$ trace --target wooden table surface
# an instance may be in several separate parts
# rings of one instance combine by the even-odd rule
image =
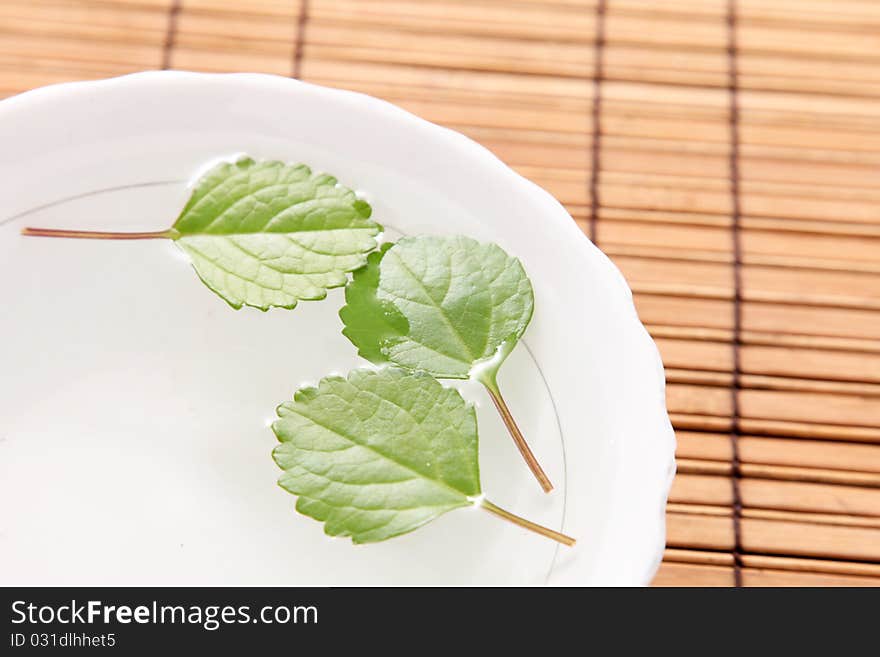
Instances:
[[[880,3],[870,0],[258,0],[1,0],[0,5],[0,97],[54,82],[107,77],[148,68],[268,72],[373,94],[473,137],[562,200],[580,227],[620,266],[635,292],[636,306],[663,353],[668,381],[668,406],[678,437],[678,472],[668,506],[668,547],[657,585],[880,585],[880,72]]]

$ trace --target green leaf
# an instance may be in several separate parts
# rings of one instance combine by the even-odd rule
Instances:
[[[281,443],[272,453],[277,464],[285,471],[278,483],[298,497],[297,511],[324,522],[326,534],[350,536],[355,543],[378,541],[409,532],[450,510],[472,504],[471,498],[480,495],[477,428],[474,410],[454,389],[447,389],[429,375],[390,368],[379,370],[354,370],[347,378],[327,377],[315,388],[299,389],[292,402],[281,404],[273,429]]]
[[[327,289],[344,285],[349,272],[363,265],[368,251],[374,250],[381,227],[370,219],[371,207],[330,175],[313,173],[306,165],[289,165],[276,161],[257,162],[248,157],[232,163],[220,163],[199,179],[188,202],[169,234],[191,258],[193,265],[203,282],[235,308],[247,305],[265,310],[271,307],[293,308],[299,301],[325,298]]]
[[[361,355],[373,362],[389,361],[407,368],[423,370],[442,378],[467,378],[477,364],[489,362],[492,376],[525,330],[533,313],[533,294],[531,285],[519,261],[494,244],[483,244],[466,237],[419,236],[403,238],[397,244],[370,258],[368,265],[355,273],[346,290],[346,305],[339,313],[345,325],[343,332],[358,348]]]
[[[86,239],[172,239],[190,258],[194,268],[203,282],[236,309],[246,305],[266,310],[272,307],[293,308],[299,300],[324,299],[328,289],[345,285],[349,273],[365,264],[367,253],[375,249],[381,226],[370,219],[372,209],[330,175],[313,173],[307,166],[243,158],[215,166],[198,180],[186,205],[173,226],[166,230],[133,233],[24,227],[21,234],[29,236]]]
[[[474,504],[499,517],[571,546],[575,540],[510,513],[482,498],[478,460],[478,437],[475,411],[454,388],[446,388],[428,374],[389,367],[377,370],[355,369],[346,377],[332,376],[322,379],[316,387],[300,388],[292,401],[279,405],[272,428],[280,443],[273,451],[273,459],[284,472],[278,481],[282,488],[298,496],[296,508],[301,513],[324,523],[325,534],[350,537],[354,543],[377,542],[407,533],[449,511]]]
[[[377,364],[389,362],[414,371],[424,371],[441,378],[465,379],[472,376],[485,386],[520,453],[546,493],[554,487],[528,445],[505,402],[497,382],[498,370],[526,329],[533,313],[533,290],[521,263],[494,244],[484,244],[467,237],[416,236],[406,238],[371,255],[366,266],[356,271],[346,289],[346,304],[340,311],[344,333],[357,347],[360,355]]]

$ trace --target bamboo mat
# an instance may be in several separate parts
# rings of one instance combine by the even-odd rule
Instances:
[[[669,410],[677,431],[679,472],[668,505],[668,549],[656,585],[880,585],[880,74],[880,5],[873,0],[255,0],[0,0],[0,94],[9,95],[51,82],[104,77],[153,68],[270,72],[381,96],[431,120],[465,132],[561,199],[582,229],[622,268],[634,291],[639,314],[658,343],[667,366]]]

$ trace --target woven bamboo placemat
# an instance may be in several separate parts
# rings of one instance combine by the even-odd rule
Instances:
[[[0,94],[9,95],[48,83],[103,77],[154,68],[270,72],[382,96],[428,119],[467,133],[558,197],[586,233],[622,268],[634,291],[639,313],[658,343],[667,366],[669,410],[678,434],[678,473],[668,505],[668,548],[656,585],[880,585],[880,75],[880,5],[872,0],[281,0],[3,0],[0,4]]]

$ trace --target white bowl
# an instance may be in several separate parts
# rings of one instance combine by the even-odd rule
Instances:
[[[3,584],[232,584],[273,585],[306,584],[648,584],[664,548],[664,506],[674,470],[674,438],[665,408],[663,369],[657,352],[634,309],[629,288],[613,264],[587,240],[560,204],[471,140],[370,97],[271,76],[153,72],[104,81],[51,86],[0,102],[0,293],[5,303],[0,338],[0,575]],[[18,234],[24,225],[89,229],[138,230],[166,228],[173,222],[187,195],[186,183],[207,161],[237,153],[309,163],[361,192],[390,233],[464,234],[496,242],[521,259],[534,284],[537,310],[525,337],[500,372],[500,384],[531,445],[558,488],[546,497],[531,477],[482,390],[464,382],[462,392],[478,405],[484,492],[497,504],[578,538],[575,549],[564,548],[478,511],[454,511],[412,534],[379,544],[359,546],[325,536],[319,523],[294,513],[294,499],[274,484],[279,473],[269,454],[276,441],[266,425],[276,404],[288,398],[299,384],[359,365],[355,350],[340,333],[341,289],[333,290],[325,301],[302,303],[294,311],[233,311],[205,288],[170,243],[31,239]]]

